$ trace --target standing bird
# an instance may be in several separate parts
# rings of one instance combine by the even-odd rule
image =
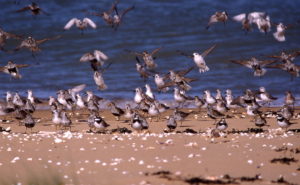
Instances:
[[[52,111],[52,122],[54,123],[55,127],[56,131],[58,126],[59,127],[60,127],[62,123],[61,112],[56,109]]]
[[[184,103],[189,100],[193,100],[193,98],[188,96],[186,96],[186,94],[182,91],[181,91],[177,88],[175,86],[174,91],[174,100],[178,103],[178,107],[183,107]]]
[[[135,113],[131,122],[131,127],[137,131],[140,131],[148,129],[149,127],[147,120],[143,117],[137,113]]]
[[[189,55],[183,52],[179,51],[180,53],[181,54],[188,57],[193,58],[193,60],[196,65],[199,69],[199,73],[201,73],[209,71],[209,67],[207,66],[204,58],[215,49],[216,45],[216,44],[214,45],[200,54],[201,53],[195,52],[194,51],[193,55]]]
[[[263,114],[257,114],[254,119],[254,122],[257,127],[261,127],[266,126],[267,122],[266,119],[261,115]]]
[[[45,38],[43,39],[37,40],[34,38],[30,36],[28,37],[21,42],[14,50],[15,51],[17,51],[23,48],[27,48],[28,49],[32,52],[32,56],[34,57],[34,53],[37,52],[41,51],[41,48],[40,50],[39,45],[45,42],[50,40],[54,40],[59,38],[62,36],[57,36],[49,38]]]
[[[175,118],[172,114],[171,116],[169,116],[166,122],[166,124],[169,130],[167,131],[171,132],[175,130],[177,126],[177,123]]]
[[[83,30],[88,29],[86,28],[90,27],[94,29],[98,28],[97,27],[95,23],[90,19],[88,18],[84,18],[81,20],[76,18],[72,18],[72,19],[68,21],[66,25],[64,26],[64,30],[68,30],[74,25],[79,29],[81,30],[81,34],[83,34]]]
[[[285,105],[291,106],[294,107],[295,102],[295,98],[291,92],[292,91],[288,91],[284,94],[286,94],[284,100]]]
[[[286,129],[286,132],[288,127],[289,127],[293,124],[295,124],[288,121],[290,120],[288,120],[281,115],[282,114],[277,114],[276,119],[277,117],[277,123],[279,127],[284,128]]]
[[[256,99],[257,101],[261,101],[265,103],[269,103],[273,101],[279,99],[275,97],[274,97],[269,93],[266,91],[265,87],[260,87],[258,92],[257,93]]]
[[[32,133],[32,128],[34,127],[36,123],[34,119],[32,118],[31,114],[26,114],[26,116],[24,120],[23,121],[26,129],[25,133],[27,133],[27,129],[30,128]]]
[[[94,50],[93,52],[89,52],[84,54],[80,59],[79,61],[82,62],[90,62],[91,66],[91,67],[93,70],[94,71],[98,71],[98,66],[101,67],[103,66],[105,61],[108,60],[108,56],[101,51],[99,50]]]
[[[216,124],[216,129],[220,131],[223,131],[227,129],[228,127],[228,125],[225,119],[226,118],[221,118]]]
[[[180,121],[180,126],[182,126],[182,122],[192,113],[188,113],[178,110],[176,107],[173,113],[173,116],[176,121]]]
[[[289,120],[293,117],[294,113],[294,108],[291,107],[287,105],[284,105],[279,111],[279,112],[285,119]]]
[[[106,90],[107,88],[107,86],[104,81],[102,74],[102,72],[96,71],[94,71],[94,75],[93,76],[95,83],[97,86],[99,90]]]
[[[50,15],[50,14],[46,12],[37,5],[37,3],[33,2],[31,4],[24,7],[16,11],[16,12],[20,13],[18,12],[29,11],[27,10],[31,11],[32,15],[37,15],[42,13],[46,15]]]
[[[20,73],[19,74],[19,70],[18,68],[28,67],[30,65],[26,64],[15,64],[12,60],[8,61],[7,65],[2,67],[0,67],[0,72],[3,72],[7,74],[12,75],[10,76],[16,79],[21,79],[22,77]]]
[[[210,18],[208,23],[206,27],[206,29],[209,29],[210,26],[215,23],[219,22],[223,22],[224,24],[225,26],[225,24],[228,19],[228,15],[226,11],[222,11],[224,12],[215,12],[215,14],[213,14]]]
[[[116,120],[119,121],[121,116],[124,115],[125,112],[120,108],[116,106],[114,102],[110,102],[106,105],[110,108],[111,113],[115,116]]]
[[[69,127],[70,131],[71,130],[71,126],[72,122],[70,118],[68,117],[66,112],[62,111],[64,112],[61,112],[61,126],[65,128]]]
[[[106,128],[110,126],[104,119],[99,116],[95,116],[94,121],[94,125],[93,123],[95,130],[96,128],[97,132],[105,132]]]
[[[254,70],[254,76],[259,76],[259,77],[263,76],[266,72],[266,69],[262,67],[274,63],[277,61],[269,60],[259,60],[254,57],[253,57],[249,60],[231,60],[231,62],[242,65],[253,70]]]

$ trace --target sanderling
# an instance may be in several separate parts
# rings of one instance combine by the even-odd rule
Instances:
[[[33,2],[32,3],[16,11],[16,12],[20,12],[27,11],[27,10],[31,11],[32,15],[37,15],[42,13],[46,15],[50,15],[50,14],[46,12],[37,5],[37,3]]]
[[[222,11],[224,12],[215,12],[210,18],[208,23],[206,27],[206,29],[210,29],[209,28],[213,23],[222,22],[223,22],[225,26],[225,23],[228,19],[228,15],[226,11]]]
[[[104,61],[108,60],[108,56],[101,51],[99,50],[94,50],[93,52],[89,52],[84,54],[80,59],[79,61],[82,62],[90,62],[91,66],[91,67],[94,71],[98,71],[98,66],[100,66],[100,67],[104,65]]]
[[[231,62],[242,65],[253,70],[254,70],[254,76],[262,76],[266,73],[266,69],[262,67],[277,62],[273,60],[259,60],[254,57],[253,57],[249,60],[231,60]]]
[[[16,64],[12,61],[10,61],[12,60],[8,61],[7,65],[6,65],[2,67],[0,67],[0,71],[10,75],[12,75],[10,76],[16,79],[18,79],[22,78],[22,76],[19,72],[19,68],[27,67],[30,65],[26,64]]]
[[[81,34],[83,34],[83,30],[87,29],[88,27],[89,26],[94,29],[98,28],[97,27],[97,25],[90,19],[85,17],[81,20],[77,18],[73,18],[67,22],[68,23],[64,26],[64,30],[68,30],[74,25],[79,29],[81,30]]]
[[[125,112],[120,108],[116,106],[114,102],[110,102],[106,105],[110,108],[111,113],[115,116],[116,120],[119,121],[121,116],[124,115]]]

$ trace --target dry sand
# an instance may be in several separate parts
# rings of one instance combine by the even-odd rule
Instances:
[[[157,122],[150,122],[149,133],[138,133],[134,132],[130,134],[111,133],[105,134],[87,133],[88,125],[81,120],[86,120],[87,114],[74,116],[72,131],[57,132],[51,122],[51,112],[39,110],[34,113],[34,117],[39,119],[39,123],[35,126],[32,134],[24,134],[25,126],[18,126],[18,122],[2,123],[1,126],[5,128],[10,127],[12,132],[0,132],[1,143],[0,148],[0,184],[9,184],[21,182],[23,184],[37,183],[44,184],[52,182],[52,184],[137,184],[195,184],[199,183],[226,184],[262,184],[283,183],[300,184],[300,128],[299,119],[292,120],[295,124],[290,127],[288,132],[279,129],[275,118],[267,118],[269,127],[265,127],[263,133],[256,133],[248,128],[255,128],[254,124],[249,117],[244,118],[240,115],[227,120],[229,126],[226,133],[217,138],[210,137],[209,128],[213,128],[214,121],[201,115],[197,116],[191,115],[183,123],[183,127],[178,127],[174,133],[164,133],[165,125],[165,120]],[[107,110],[101,114],[110,125],[109,130],[119,127],[126,127],[131,130],[130,125],[121,121],[116,121]],[[185,129],[192,129],[198,133],[184,133]],[[240,131],[240,133],[231,133],[233,129]],[[164,116],[170,114],[170,110]]]

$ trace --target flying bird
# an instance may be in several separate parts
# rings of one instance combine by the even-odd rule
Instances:
[[[68,21],[66,25],[64,26],[64,30],[69,30],[74,25],[79,29],[81,30],[81,34],[83,34],[83,30],[88,29],[86,28],[90,27],[94,29],[98,28],[97,27],[97,26],[92,20],[88,18],[84,18],[81,20],[77,18],[72,18],[72,19]]]
[[[84,54],[80,59],[79,61],[82,62],[90,62],[91,66],[91,67],[94,71],[98,71],[98,66],[101,67],[104,65],[104,61],[108,60],[108,56],[101,51],[99,50],[94,50],[93,52],[89,52]]]
[[[211,16],[208,23],[206,27],[206,29],[209,29],[210,26],[215,23],[219,22],[223,22],[225,26],[225,23],[228,19],[228,15],[226,11],[222,11],[224,12],[217,12]]]
[[[16,12],[20,13],[18,12],[31,11],[32,15],[37,15],[42,13],[46,15],[50,15],[50,14],[46,12],[37,5],[37,3],[33,2],[31,4],[24,7],[16,11]]]
[[[12,76],[13,78],[18,79],[22,78],[21,73],[20,75],[18,67],[19,68],[27,67],[30,65],[26,64],[16,64],[12,61],[10,61],[12,60],[8,61],[7,65],[6,65],[2,67],[0,67],[0,72],[3,72]]]

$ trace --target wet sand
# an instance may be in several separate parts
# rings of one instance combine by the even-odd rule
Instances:
[[[32,115],[39,121],[33,129],[33,134],[29,129],[25,135],[25,126],[19,126],[16,121],[0,124],[4,128],[11,128],[10,132],[0,132],[1,143],[0,148],[0,184],[10,184],[20,182],[25,185],[34,182],[57,184],[61,183],[68,184],[197,184],[201,183],[212,184],[263,184],[282,183],[299,184],[300,180],[300,123],[299,118],[291,121],[298,124],[292,125],[287,132],[279,128],[274,117],[267,118],[269,127],[264,127],[262,132],[256,129],[249,128],[256,128],[250,117],[237,114],[232,118],[226,119],[229,125],[228,129],[217,138],[211,137],[210,131],[214,126],[214,121],[205,117],[205,113],[191,115],[172,133],[165,133],[165,120],[150,122],[149,133],[111,133],[112,128],[125,127],[132,130],[129,124],[122,121],[115,121],[114,117],[107,111],[100,113],[110,125],[108,134],[92,133],[86,133],[90,129],[84,121],[88,115],[86,111],[82,111],[72,117],[73,125],[71,131],[56,131],[51,122],[51,114],[49,110],[39,110]],[[170,110],[161,117],[163,118],[171,113]],[[185,109],[186,112],[193,111]]]

